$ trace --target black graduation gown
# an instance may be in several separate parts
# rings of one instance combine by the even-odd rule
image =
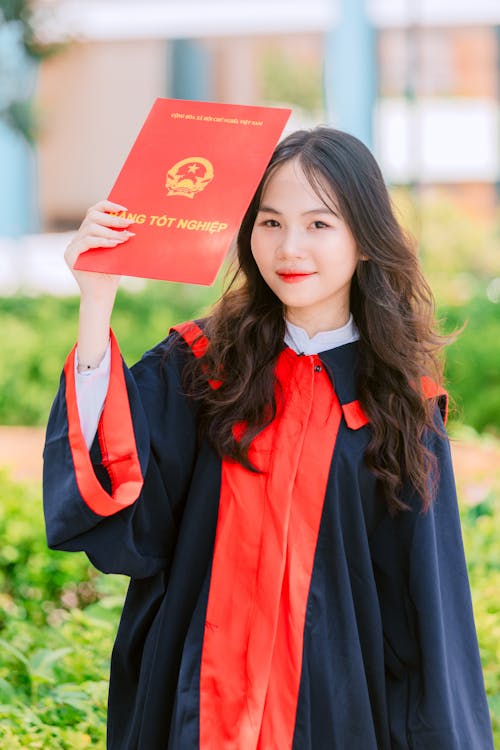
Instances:
[[[422,514],[418,497],[404,493],[411,510],[391,519],[363,459],[370,429],[356,399],[357,342],[314,356],[298,356],[286,347],[280,359],[284,414],[274,443],[264,441],[253,457],[265,471],[254,480],[241,466],[220,461],[209,445],[197,443],[195,407],[181,392],[181,371],[189,352],[175,332],[128,370],[113,337],[110,387],[90,457],[81,435],[76,405],[72,353],[67,362],[49,420],[44,457],[44,503],[49,547],[66,551],[84,550],[98,570],[129,575],[131,580],[112,657],[108,717],[108,750],[371,750],[492,750],[493,744],[471,603],[448,440],[432,432],[426,438],[439,463],[438,495],[429,512]]]

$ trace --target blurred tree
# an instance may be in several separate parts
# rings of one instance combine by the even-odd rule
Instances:
[[[39,28],[44,26],[48,14],[53,13],[54,3],[38,3],[27,0],[0,0],[0,120],[24,137],[29,144],[33,144],[36,138],[37,120],[32,99],[37,66],[40,61],[56,53],[64,45],[44,40],[39,32]]]
[[[33,147],[37,137],[38,123],[34,99],[39,61],[60,50],[62,43],[54,44],[47,33],[58,0],[0,0],[0,163],[2,167],[0,174],[0,236],[14,237],[39,230],[39,223],[36,192],[37,181],[35,152]]]
[[[310,60],[304,59],[296,59],[290,51],[274,46],[264,51],[260,61],[263,99],[267,102],[283,102],[300,107],[307,113],[323,113],[323,94],[320,67]]]
[[[399,219],[417,241],[420,256],[427,278],[440,305],[464,305],[477,296],[485,296],[487,288],[500,276],[500,255],[498,251],[500,234],[500,212],[495,220],[483,220],[468,214],[448,196],[436,190],[421,192],[416,199],[413,189],[400,187],[391,189],[392,198]]]

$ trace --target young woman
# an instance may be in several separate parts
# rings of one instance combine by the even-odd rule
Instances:
[[[73,271],[82,291],[78,345],[68,358],[49,422],[45,455],[45,503],[49,545],[58,550],[83,550],[100,570],[130,575],[131,582],[112,658],[107,746],[109,750],[490,750],[493,746],[465,564],[449,449],[443,426],[447,400],[440,384],[438,357],[440,341],[433,329],[431,293],[421,274],[415,252],[395,220],[381,173],[370,152],[354,137],[330,128],[293,133],[278,146],[239,230],[237,277],[206,320],[182,324],[129,371],[108,325],[117,287],[117,277]],[[65,255],[71,268],[80,252],[126,242],[128,221],[108,214],[117,206],[104,201],[91,208]]]

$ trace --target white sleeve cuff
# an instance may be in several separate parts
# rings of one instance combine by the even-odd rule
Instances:
[[[110,373],[111,349],[109,342],[104,356],[97,368],[79,373],[78,368],[78,349],[75,358],[75,380],[77,403],[81,427],[88,449],[91,446],[97,431],[99,421],[108,389]]]

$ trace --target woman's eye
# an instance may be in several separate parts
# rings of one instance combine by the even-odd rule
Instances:
[[[279,222],[277,220],[273,219],[263,220],[263,225],[269,227],[277,227],[279,226]]]
[[[320,229],[327,228],[328,226],[325,222],[318,220],[313,222],[313,227],[316,229]]]

